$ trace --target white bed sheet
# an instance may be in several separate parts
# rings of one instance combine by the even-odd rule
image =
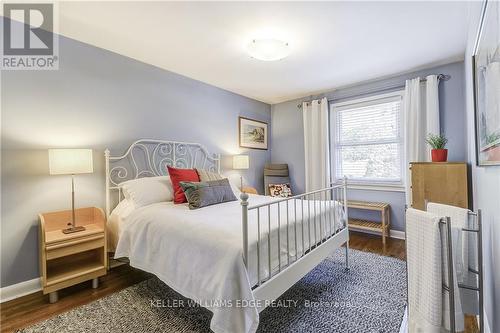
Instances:
[[[249,211],[249,267],[247,271],[242,258],[242,243],[241,206],[239,200],[211,206],[196,210],[189,210],[186,204],[176,205],[171,202],[154,204],[136,209],[127,218],[120,235],[114,258],[128,257],[131,265],[154,274],[172,288],[181,294],[196,301],[213,312],[211,328],[214,332],[255,332],[259,322],[259,315],[256,307],[242,307],[240,301],[254,301],[252,286],[257,285],[257,211],[253,210]],[[313,246],[319,241],[320,230],[339,229],[344,226],[340,205],[330,201],[305,201],[296,200],[288,203],[288,238],[291,244],[287,246],[287,203],[280,204],[280,212],[281,224],[278,228],[278,207],[271,208],[271,271],[279,270],[277,247],[278,229],[281,240],[280,257],[282,264],[294,260],[296,251],[300,254],[309,247],[309,235]],[[268,277],[269,265],[267,245],[269,226],[267,208],[260,209],[261,235],[260,249],[261,253],[261,277]],[[277,200],[270,197],[250,194],[250,206]],[[336,226],[326,224],[326,214],[336,215]],[[297,228],[297,247],[295,250],[295,232]],[[304,206],[304,219],[302,224],[302,206]],[[297,223],[293,220],[297,209]],[[304,227],[304,241],[302,241],[302,227]]]
[[[114,252],[116,248],[119,238],[123,230],[126,223],[126,218],[134,211],[134,207],[132,203],[128,199],[124,199],[119,203],[111,213],[107,222],[107,229],[106,227],[107,234],[108,252]]]

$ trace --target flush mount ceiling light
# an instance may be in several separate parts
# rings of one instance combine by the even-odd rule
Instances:
[[[288,43],[280,40],[274,39],[254,39],[249,43],[248,47],[248,51],[251,57],[259,60],[266,61],[271,61],[280,60],[286,57],[290,54],[290,48]]]

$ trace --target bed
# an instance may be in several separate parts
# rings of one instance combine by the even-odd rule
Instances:
[[[108,236],[115,251],[115,258],[127,258],[132,266],[154,274],[171,288],[210,310],[213,314],[210,328],[215,332],[256,332],[259,321],[259,313],[273,302],[285,291],[322,261],[334,248],[346,244],[346,268],[348,268],[348,237],[346,199],[347,188],[346,183],[289,198],[280,199],[237,192],[241,200],[227,202],[190,211],[187,204],[175,204],[171,202],[158,202],[138,208],[127,208],[120,185],[123,181],[144,177],[157,177],[166,175],[166,165],[189,168],[200,168],[220,174],[220,155],[212,155],[200,144],[155,140],[140,140],[133,143],[123,155],[114,157],[106,149],[106,212],[108,216]]]

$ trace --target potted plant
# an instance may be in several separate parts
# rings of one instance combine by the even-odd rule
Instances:
[[[444,148],[446,145],[448,141],[443,135],[429,134],[426,140],[427,142],[432,148],[431,152],[432,162],[446,162],[447,158],[448,150]]]

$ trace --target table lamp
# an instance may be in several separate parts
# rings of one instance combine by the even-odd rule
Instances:
[[[240,170],[244,170],[249,169],[249,156],[247,155],[237,155],[233,156],[233,169]],[[241,186],[240,190],[244,191],[243,190],[243,178],[240,174],[240,180]]]
[[[62,232],[66,234],[85,230],[84,226],[76,226],[75,213],[74,175],[76,174],[93,173],[93,168],[92,149],[49,149],[49,171],[50,175],[72,175],[72,220],[69,228],[63,230]]]

